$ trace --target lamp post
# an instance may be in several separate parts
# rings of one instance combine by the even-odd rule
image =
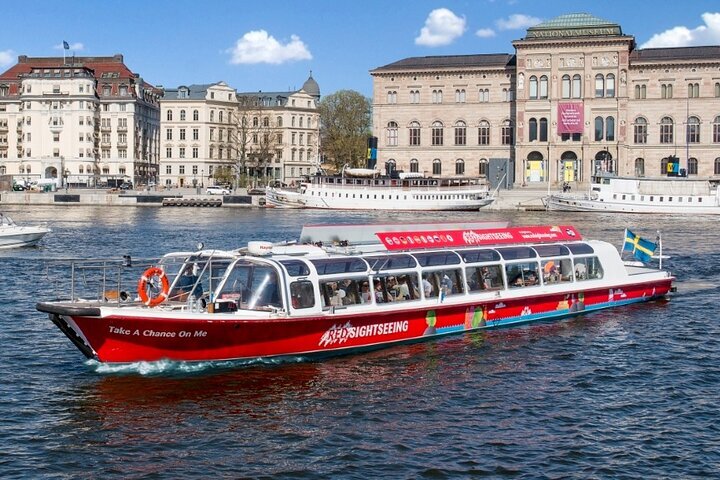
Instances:
[[[68,177],[70,173],[68,168],[67,170],[67,168],[63,171],[64,183],[66,194],[69,188],[68,181]]]
[[[201,184],[200,186],[202,190],[204,187],[204,169],[201,169]]]

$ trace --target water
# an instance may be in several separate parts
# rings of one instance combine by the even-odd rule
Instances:
[[[170,250],[191,249],[201,240],[210,248],[235,248],[254,238],[275,241],[298,238],[301,224],[339,222],[438,221],[439,214],[338,213],[244,209],[46,207],[34,209],[13,207],[3,210],[21,223],[50,222],[54,231],[37,248],[0,251],[5,286],[0,293],[0,478],[433,478],[710,478],[720,473],[718,402],[720,395],[720,328],[718,321],[720,242],[716,218],[587,214],[489,212],[446,214],[447,220],[508,219],[515,224],[572,223],[588,238],[602,238],[620,245],[625,226],[652,239],[657,228],[663,231],[664,253],[673,257],[665,263],[678,277],[678,292],[670,301],[626,307],[562,321],[453,337],[317,362],[244,365],[238,362],[207,364],[160,363],[110,367],[87,361],[34,305],[53,296],[47,282],[43,259],[70,257],[158,256]]]

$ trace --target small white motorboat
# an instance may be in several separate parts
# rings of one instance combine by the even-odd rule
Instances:
[[[31,246],[36,244],[48,233],[52,230],[45,226],[22,226],[18,225],[7,215],[0,213],[0,249]]]

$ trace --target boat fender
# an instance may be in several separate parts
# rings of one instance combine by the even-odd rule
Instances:
[[[272,254],[273,243],[265,241],[252,241],[248,243],[248,252],[250,255],[261,256],[268,256]]]
[[[168,297],[169,291],[169,281],[164,271],[158,267],[150,267],[142,275],[138,283],[138,294],[142,303],[150,307],[154,307],[162,303]],[[149,281],[156,277],[160,283],[162,288],[160,293],[156,296],[152,297],[148,294],[147,286]]]

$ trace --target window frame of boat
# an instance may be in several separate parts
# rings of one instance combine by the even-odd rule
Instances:
[[[582,256],[573,257],[573,271],[576,282],[594,280],[600,280],[604,278],[604,268],[598,255],[584,255]],[[578,265],[584,265],[584,274],[578,271]],[[593,264],[591,269],[590,260]]]
[[[540,264],[537,258],[533,259],[527,258],[516,261],[509,261],[505,263],[505,275],[507,279],[507,289],[510,290],[521,288],[542,286],[542,276],[539,274],[540,270]],[[532,274],[535,278],[534,282],[528,277]],[[521,280],[520,284],[517,283],[517,279]]]
[[[362,302],[361,289],[364,282],[370,284],[369,275],[366,273],[363,275],[358,274],[352,275],[335,274],[318,276],[317,282],[319,289],[320,304],[323,311],[333,310],[339,308],[360,306],[369,304],[366,302]],[[351,282],[345,289],[341,288],[341,284],[347,281]],[[353,299],[354,296],[355,301],[345,303],[345,299]],[[349,296],[346,289],[352,290]],[[331,293],[331,291],[337,292],[337,294]],[[336,295],[335,305],[333,302]],[[342,290],[343,294],[339,295]]]
[[[222,282],[216,289],[217,299],[230,299],[236,301],[238,310],[253,311],[271,311],[274,309],[287,311],[287,295],[285,287],[287,283],[287,277],[284,270],[280,267],[279,263],[255,257],[247,256],[243,256],[230,263]],[[279,302],[279,306],[272,305],[256,307],[254,302],[253,308],[249,308],[249,302],[254,299],[256,303],[259,296],[255,291],[255,269],[259,267],[264,268],[269,268],[275,272],[275,283]],[[249,266],[253,268],[250,274],[248,285],[241,283],[242,287],[239,293],[239,297],[235,297],[235,291],[234,286],[232,292],[225,291],[226,285],[230,280],[234,271],[239,266]],[[249,294],[245,299],[243,293],[247,290]]]
[[[422,290],[423,299],[437,298],[441,290],[444,292],[444,297],[459,295],[464,295],[466,292],[465,270],[460,263],[453,269],[454,264],[450,265],[435,266],[421,269],[421,275],[420,286],[424,286],[424,281],[428,280],[431,284],[433,288],[429,296],[425,294],[424,287],[420,289]],[[450,280],[451,286],[444,281],[446,276]],[[430,277],[434,281],[429,281]]]
[[[370,280],[372,303],[376,305],[394,305],[411,301],[417,301],[422,300],[420,275],[416,269],[405,269],[403,270],[391,271],[385,270],[381,273],[374,273],[370,276]],[[408,287],[408,298],[398,299],[397,295],[392,293],[391,290],[395,290],[397,285],[399,289],[400,277],[406,277],[406,283]],[[377,302],[376,291],[378,282],[380,284],[383,301]],[[392,279],[394,283],[390,285]]]
[[[166,255],[160,259],[159,264],[167,276],[170,284],[168,302],[185,302],[191,294],[199,298],[213,297],[227,274],[229,268],[234,262],[234,256],[220,254],[214,251],[199,253],[178,252]],[[178,292],[179,284],[182,277],[188,266],[191,266],[195,279],[190,290],[186,289],[187,285],[182,285],[183,291]],[[220,263],[225,263],[219,268],[215,267]],[[181,267],[176,270],[175,265]],[[214,275],[220,271],[221,275]],[[173,260],[181,260],[179,263]],[[174,268],[168,268],[171,264]]]

